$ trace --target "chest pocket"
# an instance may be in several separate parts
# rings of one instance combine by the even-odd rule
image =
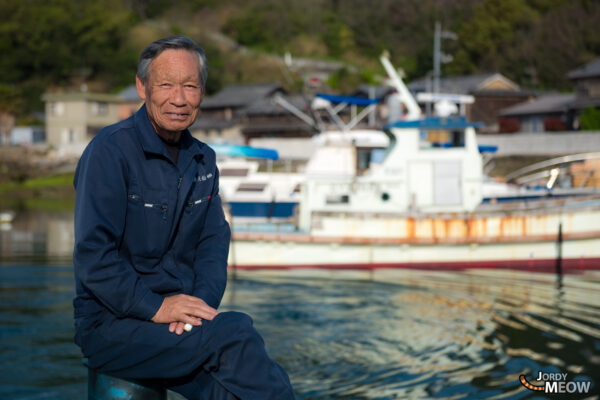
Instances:
[[[189,214],[196,212],[197,214],[202,207],[207,205],[209,200],[212,199],[210,195],[206,196],[200,196],[200,197],[196,199],[196,198],[189,200],[186,205],[185,211]]]
[[[148,189],[132,189],[128,194],[128,198],[125,237],[130,252],[135,255],[145,257],[160,257],[166,249],[171,226],[170,221],[170,216],[172,212],[166,190]]]
[[[198,181],[194,183],[194,187],[190,195],[186,201],[184,211],[181,222],[181,231],[186,237],[197,238],[201,233],[206,220],[207,210],[211,200],[211,194],[213,182],[212,180],[208,180],[204,181]]]

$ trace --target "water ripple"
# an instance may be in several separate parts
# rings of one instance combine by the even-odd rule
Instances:
[[[289,371],[298,399],[476,399],[483,398],[506,399],[534,398],[535,394],[522,387],[518,380],[520,373],[532,377],[540,370],[569,373],[569,377],[586,377],[600,383],[600,275],[593,271],[557,279],[555,275],[525,273],[516,271],[474,270],[458,272],[400,270],[396,271],[376,271],[367,276],[339,274],[340,279],[331,279],[331,274],[310,276],[304,270],[299,276],[290,271],[278,273],[238,273],[239,279],[229,283],[222,308],[248,312],[265,338],[269,353]],[[72,267],[47,267],[39,265],[0,266],[0,398],[20,399],[80,399],[85,392],[86,372],[81,363],[79,350],[72,342],[72,306],[73,284]]]

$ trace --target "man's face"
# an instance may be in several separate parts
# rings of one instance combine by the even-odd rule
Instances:
[[[166,49],[151,62],[148,79],[146,85],[136,76],[136,85],[139,97],[145,101],[148,114],[151,122],[158,134],[164,137],[187,129],[195,120],[199,111],[199,107],[204,95],[200,80],[200,63],[198,57],[195,53],[186,50],[172,49]]]

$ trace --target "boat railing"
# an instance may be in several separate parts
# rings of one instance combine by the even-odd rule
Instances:
[[[550,169],[564,165],[587,160],[600,159],[600,152],[592,152],[588,153],[583,153],[563,156],[554,158],[533,164],[516,170],[506,175],[505,178],[506,182],[517,182],[519,177],[521,177],[539,170]]]

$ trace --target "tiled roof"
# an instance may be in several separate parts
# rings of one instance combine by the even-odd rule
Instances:
[[[597,58],[581,67],[571,71],[566,75],[570,79],[577,79],[593,77],[600,77],[600,58]]]
[[[258,99],[251,104],[244,110],[244,114],[249,116],[264,115],[290,115],[290,112],[278,103],[276,101],[274,97],[264,98]],[[310,105],[310,99],[306,99],[301,95],[282,95],[283,99],[303,112],[308,112]]]
[[[119,91],[118,96],[122,98],[124,101],[129,102],[140,102],[141,100],[138,95],[136,86],[134,85],[130,85],[120,92]]]
[[[514,88],[514,90],[519,90],[519,87],[513,82],[499,73],[486,73],[484,74],[477,74],[461,76],[445,77],[440,79],[440,92],[444,93],[465,94],[470,94],[482,90],[489,81],[493,79],[501,79]],[[433,80],[428,84],[426,77],[411,82],[407,85],[409,90],[413,92],[431,92],[433,89]]]
[[[201,109],[230,108],[238,108],[247,106],[259,99],[268,97],[278,91],[285,92],[279,83],[267,83],[265,84],[258,84],[236,85],[229,86],[212,96],[205,98],[201,105]]]
[[[192,125],[188,129],[191,131],[199,130],[216,129],[227,129],[232,127],[236,125],[238,121],[230,121],[219,119],[209,118],[203,117],[201,114]]]
[[[560,112],[565,112],[571,107],[575,100],[575,94],[545,94],[532,101],[517,104],[507,108],[500,110],[498,114],[502,116],[516,116],[521,115],[544,114]]]
[[[78,101],[91,101],[111,103],[120,103],[123,101],[120,97],[115,95],[102,93],[84,92],[67,92],[65,93],[46,93],[42,95],[42,100],[48,102],[56,102],[63,101],[61,102]]]
[[[362,84],[350,95],[357,97],[364,97],[368,98],[373,90],[374,94],[374,98],[380,99],[385,97],[394,91],[394,89],[390,87],[384,86],[378,86]]]

